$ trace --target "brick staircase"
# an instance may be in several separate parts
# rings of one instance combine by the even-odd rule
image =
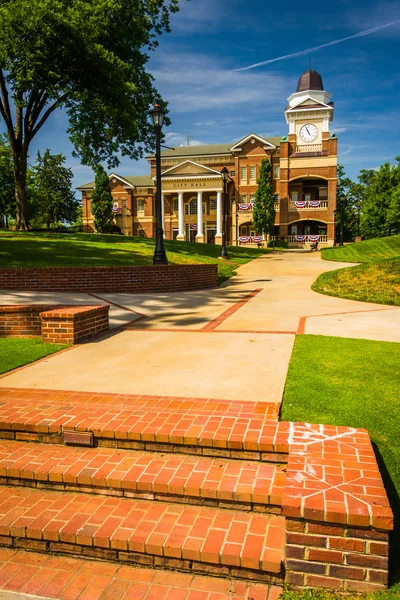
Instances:
[[[55,553],[61,561],[72,561],[69,575],[79,578],[86,572],[85,587],[70,598],[197,598],[206,600],[277,599],[285,581],[296,587],[322,586],[345,591],[373,591],[386,588],[388,576],[388,535],[393,526],[393,519],[367,432],[349,428],[277,422],[277,406],[255,402],[101,394],[0,388],[0,546],[0,588],[15,589],[18,584],[16,565],[29,565],[35,582],[53,569],[48,562]],[[95,595],[96,582],[86,577],[89,563],[94,574],[106,578]],[[169,582],[162,595],[156,591],[163,577]],[[20,571],[20,589],[30,585]],[[128,572],[132,593],[122,581]],[[2,568],[10,574],[9,580],[2,579]],[[63,597],[61,589],[48,597]],[[64,586],[74,586],[70,578]]]

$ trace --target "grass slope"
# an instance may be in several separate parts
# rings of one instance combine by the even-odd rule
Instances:
[[[381,238],[377,238],[347,245],[340,247],[323,248],[321,252],[322,258],[326,260],[347,262],[372,263],[378,260],[400,256],[400,235]]]
[[[142,265],[152,265],[155,240],[135,237],[91,234],[68,234],[9,232],[0,234],[0,266],[5,267],[87,266]],[[229,261],[225,262],[218,260],[221,247],[213,244],[202,244],[164,240],[169,262],[173,265],[180,264],[209,263],[218,264],[219,284],[234,274],[237,267],[254,259],[268,251],[241,247],[228,247]]]
[[[327,295],[361,301],[400,306],[400,235],[390,237],[368,240],[340,247],[322,249],[322,258],[326,260],[363,263],[360,265],[321,274],[311,288],[315,291]]]
[[[368,430],[374,445],[396,520],[396,530],[392,537],[391,554],[391,572],[393,587],[390,592],[364,597],[385,600],[400,598],[400,440],[399,436],[400,426],[399,384],[400,378],[400,344],[393,343],[320,336],[302,335],[297,337],[288,371],[281,416],[283,420],[340,425],[364,428]],[[295,597],[287,595],[284,599],[289,600]],[[310,598],[325,598],[317,595]]]
[[[0,374],[4,373],[21,366],[28,364],[57,352],[67,347],[66,345],[50,344],[45,344],[39,339],[24,339],[4,338],[0,340]]]

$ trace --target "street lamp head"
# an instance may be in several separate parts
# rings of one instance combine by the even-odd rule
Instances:
[[[228,178],[229,172],[227,168],[225,167],[223,167],[221,171],[221,176],[223,181],[226,182]]]
[[[164,121],[165,115],[166,113],[162,109],[160,105],[156,102],[154,105],[154,107],[150,112],[150,114],[152,119],[153,125],[156,129],[156,127],[162,128]]]

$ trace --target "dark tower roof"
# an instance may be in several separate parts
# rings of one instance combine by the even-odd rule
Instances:
[[[303,73],[300,77],[298,81],[296,92],[300,92],[308,90],[324,90],[322,79],[321,75],[316,71],[312,69],[309,69]]]

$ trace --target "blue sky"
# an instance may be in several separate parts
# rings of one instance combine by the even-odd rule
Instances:
[[[192,144],[233,142],[252,132],[267,136],[288,134],[283,112],[288,96],[295,91],[298,77],[309,65],[309,56],[302,56],[243,71],[237,69],[340,39],[400,19],[400,0],[390,1],[352,0],[323,3],[311,0],[306,3],[290,0],[272,3],[264,0],[180,0],[181,12],[171,18],[172,33],[161,35],[159,46],[150,58],[149,69],[162,96],[169,102],[171,125],[166,131],[166,144],[173,146],[185,144],[187,135],[192,136]],[[371,34],[312,52],[313,67],[322,75],[325,88],[333,94],[336,114],[331,128],[339,137],[340,160],[349,176],[356,178],[361,168],[374,168],[400,154],[400,55],[399,50],[400,22]],[[74,184],[79,185],[92,179],[91,169],[83,166],[71,156],[72,147],[66,134],[67,122],[65,115],[60,112],[54,115],[35,140],[31,154],[33,159],[37,149],[63,153],[74,172]],[[143,159],[136,163],[124,158],[116,171],[123,175],[148,174],[148,162]]]

